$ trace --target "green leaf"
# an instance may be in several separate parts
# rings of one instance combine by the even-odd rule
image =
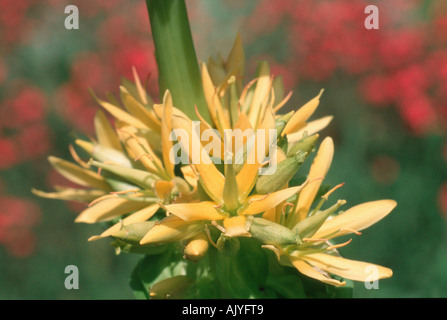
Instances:
[[[273,276],[269,275],[267,279],[267,286],[277,292],[280,296],[284,298],[307,298],[305,293],[303,284],[299,275],[295,273],[296,274],[288,274],[277,276]]]
[[[137,264],[131,275],[130,284],[136,298],[149,298],[150,289],[155,283],[179,275],[186,275],[186,266],[187,262],[182,258],[182,254],[177,245],[173,245],[166,249],[162,254],[154,255],[145,255]]]
[[[155,50],[156,59],[159,72],[159,83],[160,99],[162,100],[166,90],[170,90],[173,100],[174,106],[180,109],[193,120],[198,120],[195,110],[195,105],[205,120],[209,121],[209,115],[204,95],[201,77],[189,23],[185,2],[184,0],[146,0],[148,10]]]
[[[251,238],[239,238],[237,239],[230,239],[230,241],[239,241],[240,245],[239,250],[232,255],[219,253],[216,260],[216,273],[220,284],[228,293],[228,298],[239,298],[243,299],[252,298],[265,298],[264,288],[268,273],[268,263],[266,254],[257,241]]]

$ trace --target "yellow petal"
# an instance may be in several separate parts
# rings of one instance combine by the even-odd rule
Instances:
[[[294,132],[302,128],[306,125],[306,122],[311,116],[319,105],[319,100],[324,90],[322,89],[318,95],[314,98],[308,102],[294,113],[291,119],[289,120],[281,134],[283,136],[290,133]]]
[[[193,188],[197,187],[198,176],[197,175],[194,171],[191,166],[182,166],[181,169],[184,178]]]
[[[156,194],[158,198],[163,200],[168,198],[171,193],[171,192],[175,185],[173,181],[157,180],[154,184],[155,194]]]
[[[305,255],[301,258],[314,266],[329,273],[337,275],[344,278],[359,281],[374,281],[380,279],[391,277],[393,273],[391,269],[365,262],[351,260],[322,253],[318,253],[312,254]]]
[[[172,131],[172,115],[173,111],[172,98],[170,92],[166,91],[164,98],[164,105],[162,119],[161,135],[162,143],[162,152],[163,162],[167,172],[170,178],[174,178],[174,163],[170,160],[169,155],[172,148],[173,144],[169,137]]]
[[[133,76],[134,76],[135,87],[138,93],[138,96],[140,100],[144,105],[148,105],[150,101],[149,102],[150,99],[147,94],[146,90],[144,89],[142,85],[135,67],[132,67]]]
[[[270,111],[269,114],[264,119],[259,128],[255,131],[254,140],[252,137],[249,141],[253,143],[241,170],[237,174],[237,179],[239,191],[239,201],[244,202],[246,197],[251,191],[256,183],[259,172],[265,158],[259,159],[259,157],[264,157],[268,153],[270,140],[270,129],[274,129],[275,123],[273,115]],[[265,142],[264,146],[264,154],[260,154],[258,151],[258,140],[263,138]],[[274,144],[277,141],[273,141]]]
[[[93,92],[92,91],[92,95],[97,102],[99,104],[105,109],[113,116],[117,119],[135,127],[141,129],[149,129],[149,127],[141,121],[128,113],[119,107],[109,102],[101,100],[95,96]]]
[[[239,129],[242,131],[248,130],[252,130],[253,128],[246,114],[242,112],[241,112],[238,117],[237,121],[234,126],[233,130],[235,130]]]
[[[287,135],[287,139],[290,146],[291,147],[297,142],[301,140],[304,136],[306,134],[308,135],[306,136],[311,136],[327,127],[332,120],[334,116],[328,116],[312,121],[308,122],[304,127],[296,132],[288,134]]]
[[[263,105],[268,97],[270,90],[272,82],[270,74],[270,69],[267,62],[264,61],[259,64],[259,73],[251,104],[249,110],[248,116],[253,127],[255,128],[257,127],[259,118],[262,113],[263,109]]]
[[[345,282],[341,282],[337,280],[328,277],[315,269],[307,263],[306,262],[294,257],[290,257],[291,261],[291,262],[296,269],[303,274],[307,276],[323,282],[329,284],[336,286],[341,286],[345,285]]]
[[[148,204],[147,202],[139,201],[135,201],[117,197],[110,197],[98,202],[81,212],[75,220],[75,222],[88,223],[94,223],[99,222],[106,221],[122,216],[120,215],[128,214],[147,206]]]
[[[188,118],[175,115],[172,115],[172,121],[173,129],[183,129],[189,138],[184,141],[181,137],[179,143],[183,151],[188,153],[188,157],[197,171],[202,185],[209,196],[218,204],[222,204],[222,198],[225,179],[223,175],[216,167],[207,153],[204,151],[196,132],[193,133],[192,128],[192,122]],[[197,149],[200,159],[196,160],[193,157],[193,148]],[[196,143],[194,147],[192,145]]]
[[[253,195],[247,198],[247,205],[242,208],[238,213],[246,215],[251,215],[259,213],[264,212],[274,207],[295,194],[301,191],[305,186],[305,184],[302,185],[281,190],[265,195]]]
[[[74,164],[59,158],[53,156],[49,156],[48,159],[51,164],[55,170],[67,179],[73,182],[82,186],[91,187],[106,191],[111,191],[110,187],[107,183],[103,177],[95,172],[80,167]]]
[[[220,220],[224,218],[215,208],[216,203],[209,201],[204,201],[199,203],[188,203],[172,204],[164,206],[167,211],[173,214],[186,221],[205,220]]]
[[[121,85],[126,88],[127,91],[136,99],[145,106],[149,107],[153,105],[153,101],[144,88],[143,84],[142,84],[135,68],[136,67],[132,67],[132,71],[134,80],[133,82],[125,78],[122,78]]]
[[[100,110],[98,110],[95,116],[94,121],[95,130],[97,139],[99,144],[107,147],[122,151],[122,147],[119,139],[117,135],[104,113]]]
[[[208,109],[210,113],[212,119],[220,133],[223,134],[224,130],[230,128],[228,120],[225,115],[215,87],[212,81],[205,63],[202,63],[202,81],[204,89],[205,98],[207,102]]]
[[[56,192],[46,192],[38,190],[33,188],[32,193],[36,195],[44,198],[65,200],[72,201],[86,202],[88,203],[99,197],[104,195],[105,193],[104,191],[95,189],[84,189],[68,188],[64,188]]]
[[[106,230],[97,238],[101,238],[108,237],[114,234],[119,231],[124,227],[132,224],[141,222],[145,221],[149,219],[156,213],[159,208],[159,204],[152,204],[145,207],[133,213],[122,220],[122,221],[118,222],[111,227]]]
[[[163,165],[160,160],[153,151],[147,139],[140,134],[136,128],[130,126],[124,125],[126,126],[120,126],[118,134],[126,149],[130,157],[141,162],[148,171],[164,177],[166,174],[163,169]]]
[[[292,221],[290,225],[293,226],[299,221],[300,221],[306,217],[311,206],[324,178],[329,170],[332,161],[334,150],[333,139],[327,136],[323,141],[309,171],[308,179],[310,182],[300,193],[295,213],[292,217]]]
[[[203,222],[201,221],[186,222],[186,221],[176,216],[172,215],[162,220],[149,230],[149,232],[144,236],[140,242],[141,245],[152,243],[169,242],[177,241],[187,239],[193,236],[199,232],[203,227]]]
[[[391,212],[397,205],[396,201],[392,200],[379,200],[365,203],[352,207],[343,213],[324,223],[318,231],[314,234],[313,238],[331,238],[347,234],[367,228],[383,218]]]
[[[127,90],[127,89],[122,86],[120,87],[121,99],[123,104],[126,108],[130,114],[143,123],[150,129],[158,132],[161,126],[160,121],[156,118],[155,114],[153,114],[135,99]]]
[[[223,223],[225,230],[225,235],[229,237],[240,237],[238,236],[247,237],[251,237],[251,234],[248,232],[246,220],[245,216],[236,216],[224,219]]]

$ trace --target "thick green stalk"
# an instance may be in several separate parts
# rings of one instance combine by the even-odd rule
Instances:
[[[155,53],[159,74],[159,86],[161,99],[167,89],[171,91],[174,105],[194,120],[198,120],[195,110],[195,105],[205,120],[209,120],[209,116],[204,95],[200,72],[192,37],[185,2],[184,0],[146,0],[155,48]]]

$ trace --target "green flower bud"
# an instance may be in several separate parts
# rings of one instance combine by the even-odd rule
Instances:
[[[152,189],[152,185],[159,177],[149,172],[142,170],[130,168],[123,167],[119,165],[107,164],[92,160],[88,164],[98,167],[111,173],[119,177],[144,189]]]
[[[284,247],[290,245],[298,245],[302,243],[302,242],[298,234],[284,226],[268,220],[261,218],[253,218],[250,227],[249,231],[253,237],[264,244],[277,246],[280,247]]]
[[[290,181],[304,161],[307,156],[307,153],[301,151],[290,157],[285,159],[277,164],[276,171],[272,174],[268,174],[268,169],[265,174],[259,177],[255,187],[258,194],[266,194],[277,191],[286,185]],[[270,169],[274,170],[275,168],[271,167]]]
[[[155,221],[145,221],[143,222],[131,224],[127,226],[123,226],[119,231],[111,235],[114,238],[116,238],[130,244],[134,244],[138,245],[142,239],[151,228],[155,225]]]
[[[298,234],[299,234],[301,238],[308,238],[313,236],[330,215],[334,213],[341,206],[347,202],[344,200],[339,200],[336,204],[325,210],[317,212],[317,213],[307,218],[302,220],[296,224],[292,230]]]
[[[277,131],[277,136],[280,137],[282,132],[285,127],[287,123],[293,115],[294,111],[292,111],[288,113],[281,116],[275,120],[275,128]]]
[[[289,157],[295,154],[300,151],[300,150],[309,154],[311,153],[317,140],[318,140],[319,136],[318,134],[315,134],[311,136],[306,136],[304,137],[289,149],[287,156]]]

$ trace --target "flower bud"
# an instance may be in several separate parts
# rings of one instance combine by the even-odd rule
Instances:
[[[304,137],[289,149],[288,154],[289,157],[295,154],[300,151],[307,152],[307,154],[310,154],[315,144],[319,137],[318,133],[313,135]]]
[[[268,220],[261,218],[253,218],[250,227],[249,231],[253,237],[264,244],[277,246],[284,247],[290,245],[298,245],[302,243],[300,237],[296,233],[284,226]]]
[[[268,169],[264,175],[260,176],[256,184],[256,192],[259,194],[266,194],[277,191],[286,185],[295,174],[304,161],[307,155],[307,153],[301,151],[291,157],[287,158],[276,165],[276,171],[272,174],[268,174]]]
[[[296,224],[292,230],[296,232],[303,238],[312,237],[318,230],[330,215],[340,208],[340,207],[347,202],[344,200],[338,200],[336,204],[325,210],[317,212],[317,213],[309,217],[302,220]]]
[[[159,177],[149,172],[142,170],[130,168],[123,167],[119,165],[109,164],[102,163],[97,161],[92,160],[88,163],[97,167],[107,171],[119,177],[144,189],[152,189],[152,185],[155,181],[159,179]]]
[[[151,228],[155,225],[155,221],[143,221],[145,222],[136,223],[124,226],[117,232],[112,234],[111,236],[131,244],[138,244],[141,240]]]
[[[180,276],[176,276],[166,279],[162,280],[153,285],[150,289],[149,295],[151,299],[164,299],[173,298],[178,299],[183,297],[188,288],[192,284],[192,280],[188,277],[183,275],[178,275]]]
[[[184,257],[189,260],[194,261],[194,262],[200,260],[206,253],[209,247],[209,243],[205,233],[201,232],[189,240],[184,250]]]

